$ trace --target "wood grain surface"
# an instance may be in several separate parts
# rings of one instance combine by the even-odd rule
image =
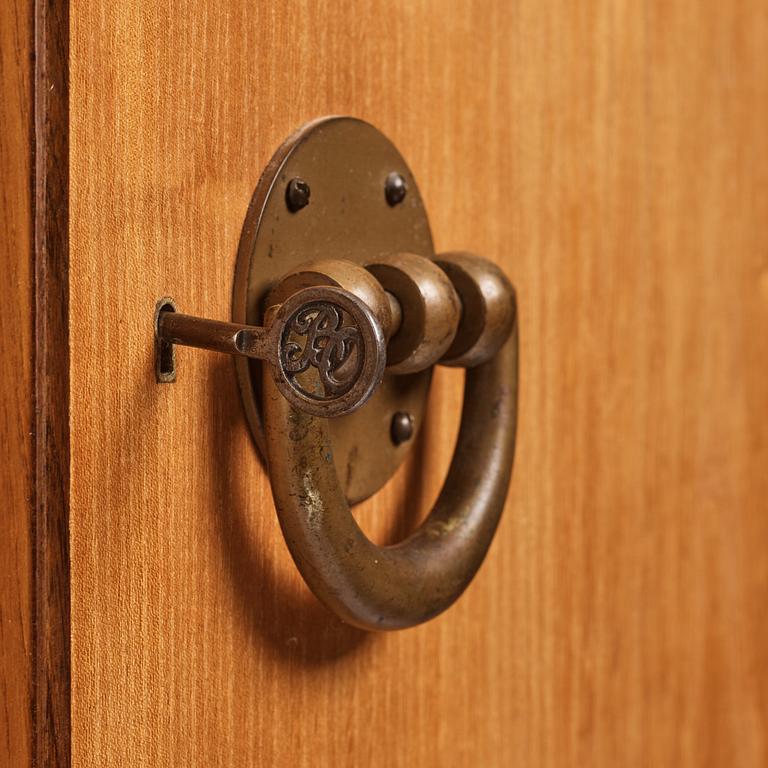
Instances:
[[[768,13],[757,0],[722,2],[436,2],[161,2],[71,0],[70,233],[72,756],[76,766],[762,766],[768,763],[768,144]],[[518,288],[522,342],[521,418],[515,472],[505,517],[484,568],[455,608],[420,629],[372,636],[339,625],[304,588],[279,534],[266,475],[246,431],[231,361],[201,351],[179,350],[179,382],[158,387],[153,380],[152,315],[156,299],[170,293],[184,311],[227,318],[240,228],[257,178],[274,149],[299,123],[332,112],[371,120],[397,143],[419,180],[439,249],[472,249],[501,263]],[[381,542],[407,533],[435,496],[449,460],[460,400],[460,373],[440,371],[432,396],[429,425],[411,463],[358,515],[367,532]]]
[[[30,0],[10,0],[0,3],[0,185],[3,193],[0,208],[0,366],[0,560],[0,766],[29,766],[32,753],[32,720],[33,640],[32,634],[34,450],[33,442],[34,420],[33,332],[32,121],[32,9]]]

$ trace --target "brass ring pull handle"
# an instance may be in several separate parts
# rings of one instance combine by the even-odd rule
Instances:
[[[435,255],[427,217],[414,177],[396,147],[371,125],[353,118],[333,117],[312,121],[286,140],[265,169],[246,215],[237,258],[232,324],[179,314],[171,299],[159,302],[155,317],[158,382],[175,380],[175,344],[211,349],[235,355],[245,415],[267,463],[276,509],[287,546],[301,574],[315,595],[344,621],[368,630],[394,630],[416,625],[442,612],[460,596],[480,567],[499,523],[512,471],[517,419],[518,336],[514,288],[493,263],[465,252]],[[425,522],[406,540],[393,546],[377,546],[364,535],[350,512],[350,505],[377,492],[407,455],[408,443],[423,422],[432,369],[437,363],[467,368],[460,429],[452,463],[439,498]]]
[[[419,624],[442,612],[459,597],[480,567],[496,530],[505,501],[512,468],[516,429],[518,340],[513,291],[501,273],[490,263],[462,253],[442,260],[456,280],[465,306],[471,302],[474,314],[465,313],[457,336],[464,348],[460,354],[476,366],[467,370],[460,432],[452,463],[441,493],[429,517],[411,537],[395,546],[381,547],[371,542],[357,525],[338,481],[326,422],[293,409],[265,372],[263,401],[267,451],[272,489],[282,530],[297,567],[315,595],[346,622],[370,630],[397,630]]]
[[[516,430],[518,343],[514,290],[494,264],[468,253],[444,254],[435,261],[408,254],[378,259],[366,269],[346,261],[315,262],[288,273],[271,292],[263,328],[205,320],[168,311],[159,313],[157,331],[160,344],[197,346],[264,360],[262,402],[269,474],[279,521],[292,556],[305,581],[319,599],[346,622],[368,630],[393,630],[414,626],[439,614],[458,598],[477,572],[491,543],[503,509],[512,470]],[[429,517],[410,538],[394,546],[377,546],[366,537],[354,520],[335,468],[327,418],[348,413],[365,403],[383,377],[385,336],[398,352],[392,368],[410,371],[439,361],[467,367],[463,409],[458,441],[444,487]],[[366,297],[375,312],[355,292]]]

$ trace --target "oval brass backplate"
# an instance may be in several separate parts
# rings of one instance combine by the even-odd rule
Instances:
[[[348,117],[327,117],[303,126],[279,148],[262,175],[248,209],[239,246],[233,301],[233,321],[261,326],[263,319],[263,303],[271,287],[287,272],[309,260],[343,258],[362,264],[387,254],[406,252],[435,257],[427,215],[411,171],[393,144],[370,124]],[[349,502],[358,503],[382,487],[404,459],[422,423],[431,376],[430,370],[411,375],[387,375],[372,399],[357,412],[331,421],[334,461]],[[264,441],[260,411],[261,362],[238,357],[236,363],[246,414],[256,443],[264,456]],[[398,445],[393,441],[391,424],[396,413],[410,413],[414,427],[412,438]],[[405,183],[405,197],[385,193],[388,176],[399,173]],[[293,179],[302,180],[297,198],[288,196],[288,186]]]

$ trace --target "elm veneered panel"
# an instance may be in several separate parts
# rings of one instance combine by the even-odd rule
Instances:
[[[453,7],[437,2],[164,2],[71,0],[70,225],[72,697],[74,764],[83,766],[546,765],[762,765],[768,761],[768,616],[768,472],[768,227],[768,66],[768,16],[755,0],[726,3],[476,2]],[[517,284],[521,331],[520,433],[512,493],[495,543],[473,586],[447,614],[413,631],[372,637],[341,627],[315,603],[292,566],[275,520],[267,478],[249,441],[230,360],[179,349],[179,382],[158,388],[153,379],[151,320],[156,298],[170,293],[187,312],[227,318],[239,232],[257,176],[283,138],[305,120],[329,113],[351,114],[373,122],[395,141],[419,181],[439,250],[466,249],[489,255]],[[359,511],[361,522],[380,541],[407,530],[434,497],[448,462],[460,399],[460,374],[440,370],[436,379],[425,438],[392,484]]]

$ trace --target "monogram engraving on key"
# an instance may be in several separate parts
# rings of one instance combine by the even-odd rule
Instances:
[[[321,300],[304,305],[288,319],[283,330],[280,357],[281,367],[295,389],[310,398],[317,400],[330,400],[343,395],[351,389],[360,375],[363,359],[361,332],[355,325],[344,325],[344,311],[336,305]],[[311,368],[316,370],[317,378],[322,387],[323,394],[319,394],[317,389],[308,390],[297,378]]]

